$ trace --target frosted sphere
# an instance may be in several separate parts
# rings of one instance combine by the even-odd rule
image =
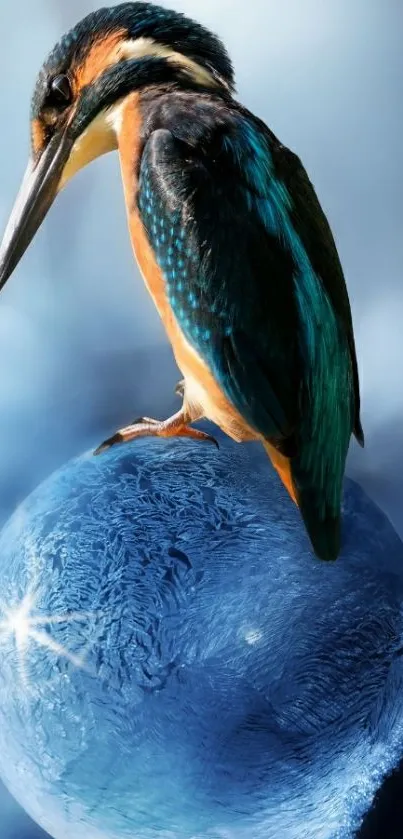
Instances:
[[[403,547],[389,522],[358,486],[347,480],[344,503],[344,550],[336,564],[325,564],[313,557],[297,511],[258,445],[237,445],[220,437],[220,452],[204,442],[147,440],[116,448],[96,459],[89,454],[68,464],[39,487],[14,514],[0,538],[0,774],[23,808],[56,839],[281,839],[352,837],[385,773],[396,764],[402,753],[402,637]]]

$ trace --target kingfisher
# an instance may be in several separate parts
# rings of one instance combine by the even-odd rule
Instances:
[[[96,450],[96,455],[113,445],[145,436],[215,439],[191,424],[206,417],[237,442],[260,440],[301,515],[316,555],[324,560],[336,559],[340,551],[342,483],[351,435],[363,446],[358,372],[351,311],[346,285],[332,232],[307,174],[296,154],[283,145],[269,128],[235,99],[234,72],[230,57],[219,38],[187,16],[147,2],[130,2],[92,12],[60,40],[45,62],[36,81],[31,108],[31,153],[29,165],[0,249],[0,289],[8,280],[60,191],[79,169],[104,153],[117,149],[119,154],[130,235],[139,268],[161,318],[183,378],[177,389],[184,401],[180,410],[164,422],[144,417],[119,430]]]

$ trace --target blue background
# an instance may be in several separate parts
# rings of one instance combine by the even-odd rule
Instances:
[[[403,253],[403,149],[401,141],[403,102],[401,94],[403,6],[394,0],[303,0],[253,0],[247,4],[238,0],[178,0],[177,5],[221,34],[231,52],[237,72],[239,98],[268,124],[304,161],[333,227],[349,286],[356,331],[363,396],[363,420],[368,444],[364,452],[352,448],[349,470],[381,505],[403,536],[403,518],[400,511],[403,486],[403,396],[401,360],[403,354],[401,269]],[[0,299],[0,516],[2,521],[39,481],[73,455],[93,445],[138,414],[165,415],[174,407],[173,389],[177,375],[161,325],[134,266],[127,229],[116,154],[95,163],[76,178],[56,204],[34,244]],[[3,3],[0,13],[1,132],[0,229],[5,225],[27,159],[29,101],[35,76],[46,53],[66,28],[99,4],[80,0],[20,0],[19,4]],[[44,834],[33,828],[4,791],[0,799],[1,839],[36,839]]]

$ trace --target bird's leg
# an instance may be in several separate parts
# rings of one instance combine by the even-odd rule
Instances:
[[[198,416],[193,416],[188,409],[183,406],[181,410],[165,421],[159,421],[145,417],[140,418],[130,425],[121,429],[115,434],[100,445],[93,454],[97,455],[108,449],[114,445],[130,441],[138,437],[153,436],[168,438],[171,437],[182,437],[213,442],[218,448],[218,444],[214,437],[197,429],[190,427],[190,423],[201,418]]]

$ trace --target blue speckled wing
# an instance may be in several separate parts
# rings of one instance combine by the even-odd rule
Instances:
[[[248,204],[250,197],[234,179],[231,167],[227,173],[222,165],[228,156],[222,148],[223,161],[213,161],[174,137],[169,131],[159,130],[154,133],[146,145],[141,163],[139,205],[140,213],[158,262],[165,275],[170,304],[185,335],[210,368],[224,392],[248,422],[261,433],[270,438],[281,439],[291,435],[297,419],[297,395],[296,310],[292,286],[292,261],[275,234],[270,234],[251,214]]]
[[[313,259],[304,246],[292,217],[294,205],[284,179],[277,177],[267,139],[245,118],[239,117],[220,138],[214,159],[210,147],[205,155],[202,145],[191,146],[166,130],[155,131],[146,145],[141,164],[139,202],[141,215],[159,264],[165,274],[170,303],[187,338],[209,365],[229,398],[259,432],[269,437],[285,437],[291,433],[299,419],[301,382],[309,388],[308,376],[313,376],[310,413],[323,422],[323,399],[325,390],[332,410],[343,392],[347,403],[352,402],[352,373],[344,324],[337,316],[337,300],[329,294],[312,266]],[[345,436],[351,433],[351,418],[347,410]]]

